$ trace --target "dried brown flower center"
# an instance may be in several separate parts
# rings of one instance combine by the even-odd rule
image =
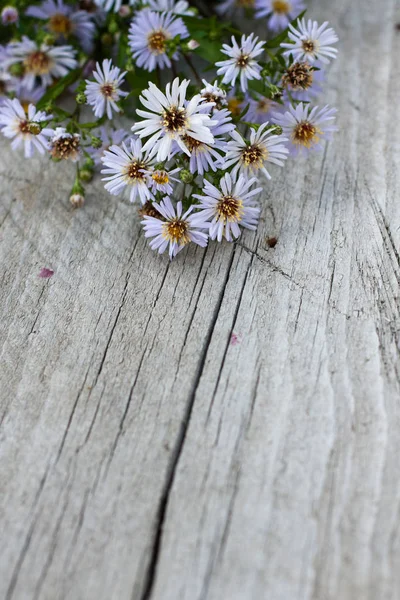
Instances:
[[[313,81],[313,72],[310,65],[304,61],[299,63],[293,63],[287,70],[282,79],[283,86],[289,86],[295,90],[301,89],[303,90],[307,89],[312,85]]]
[[[242,152],[242,161],[246,166],[256,168],[260,168],[268,156],[268,151],[265,146],[254,145],[250,145],[245,148]]]
[[[214,102],[217,109],[221,109],[223,104],[222,103],[222,98],[209,92],[202,94],[202,97],[208,102]]]
[[[315,51],[316,47],[315,42],[312,40],[303,40],[302,43],[303,50],[307,53],[312,53]]]
[[[319,136],[321,132],[318,128],[308,121],[303,121],[298,123],[294,129],[292,136],[293,143],[302,145],[306,147],[309,147],[318,140]]]
[[[129,179],[134,180],[130,183],[132,183],[135,181],[139,180],[141,181],[145,179],[145,174],[142,169],[145,169],[145,163],[142,161],[133,161],[127,166],[126,170],[126,174]]]
[[[152,33],[148,37],[148,45],[151,50],[154,54],[161,54],[165,53],[166,47],[166,42],[167,38],[163,31],[157,31]]]
[[[22,133],[30,133],[30,125],[28,121],[24,120],[19,122],[19,131]]]
[[[51,61],[50,57],[45,53],[41,51],[36,51],[31,54],[27,56],[23,63],[27,71],[34,73],[36,75],[41,75],[49,72]]]
[[[152,174],[152,178],[155,182],[156,184],[163,185],[167,184],[169,181],[169,177],[167,172],[163,171],[159,171]]]
[[[101,86],[101,91],[102,95],[108,97],[106,98],[112,97],[115,91],[115,87],[113,84],[109,83],[106,83]]]
[[[172,133],[178,133],[185,129],[186,125],[186,112],[184,108],[172,107],[167,110],[165,110],[162,116],[162,124],[166,130]]]
[[[61,159],[75,158],[78,155],[80,147],[80,141],[79,136],[73,136],[71,137],[60,137],[52,143],[51,153],[54,158]]]
[[[240,219],[243,214],[243,204],[242,200],[235,198],[230,195],[222,197],[218,202],[217,207],[218,216],[219,220],[234,222],[236,222]]]
[[[272,5],[273,12],[279,14],[287,14],[291,11],[291,7],[290,3],[284,0],[273,0]]]
[[[70,34],[72,30],[72,23],[70,19],[66,15],[62,14],[55,14],[50,17],[49,25],[49,29],[53,32],[57,34],[66,36]]]
[[[154,206],[152,201],[148,200],[139,210],[139,214],[142,216],[148,216],[156,218],[160,220],[164,220],[163,216],[161,214]]]
[[[244,68],[248,65],[250,60],[250,56],[248,55],[242,54],[237,58],[236,63],[236,65],[240,68]]]
[[[179,245],[183,245],[187,244],[190,240],[188,233],[189,229],[188,222],[183,220],[179,218],[177,218],[163,224],[163,236],[170,241],[178,244]]]

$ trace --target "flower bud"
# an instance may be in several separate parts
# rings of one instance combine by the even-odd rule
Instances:
[[[79,194],[72,194],[70,197],[70,202],[75,209],[80,208],[84,205],[84,203],[85,199],[83,195]]]
[[[196,50],[200,45],[200,43],[193,39],[191,39],[187,44],[188,49],[191,51]]]
[[[131,15],[131,9],[129,5],[122,5],[119,10],[118,12],[119,16],[123,18],[128,17]]]
[[[89,169],[82,168],[80,171],[80,178],[83,182],[87,183],[91,181],[93,178],[93,171]]]
[[[19,62],[18,62],[11,65],[10,64],[9,70],[8,68],[10,74],[17,77],[21,77],[24,73],[24,67],[23,63]]]
[[[101,139],[97,137],[93,136],[91,138],[91,144],[93,148],[97,149],[101,148],[103,143]]]
[[[86,94],[83,92],[81,92],[76,95],[76,102],[81,105],[86,104],[87,100]]]
[[[108,31],[110,34],[114,34],[118,32],[119,31],[119,27],[117,22],[115,21],[111,21],[108,27]]]
[[[180,178],[183,183],[188,184],[192,182],[194,178],[194,175],[187,169],[182,169],[179,174]]]
[[[113,42],[113,36],[109,33],[103,33],[103,34],[101,37],[101,43],[105,45],[106,46],[111,46]]]
[[[2,11],[1,14],[1,20],[3,25],[7,26],[18,22],[19,18],[19,14],[17,9],[15,7],[11,6],[5,6]]]

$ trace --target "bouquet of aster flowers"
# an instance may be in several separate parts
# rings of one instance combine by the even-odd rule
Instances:
[[[335,108],[313,105],[322,90],[325,66],[336,57],[337,34],[327,24],[305,19],[303,0],[224,0],[204,3],[182,0],[110,0],[15,0],[1,11],[0,40],[0,133],[11,141],[12,149],[23,148],[26,159],[38,152],[57,162],[68,160],[77,163],[70,198],[73,207],[83,206],[86,188],[99,168],[109,194],[122,195],[139,204],[144,233],[153,249],[173,257],[190,242],[206,247],[209,239],[231,242],[240,237],[242,228],[256,230],[260,209],[257,201],[264,179],[271,179],[270,169],[284,166],[288,156],[319,149],[322,143],[335,129]],[[244,34],[236,28],[239,19],[242,26],[263,31],[263,40],[254,33]]]

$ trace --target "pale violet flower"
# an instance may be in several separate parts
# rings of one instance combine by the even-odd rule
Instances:
[[[119,12],[121,8],[122,4],[122,0],[94,0],[95,4],[105,11],[110,12],[108,11],[113,10],[113,12]],[[140,1],[141,0],[129,0],[128,3],[129,5],[134,7],[139,5]]]
[[[258,18],[268,17],[268,26],[271,31],[276,32],[284,30],[305,8],[304,0],[255,0],[255,17]]]
[[[255,38],[253,33],[248,37],[242,35],[240,47],[232,35],[232,47],[227,44],[223,44],[222,52],[230,59],[217,62],[216,66],[220,67],[217,72],[218,75],[223,75],[222,83],[226,84],[235,85],[237,78],[239,77],[242,91],[246,92],[248,88],[248,80],[261,79],[261,67],[255,59],[263,53],[265,41],[259,41],[257,36]]]
[[[174,141],[176,142],[181,150],[189,156],[191,155],[190,150],[184,142],[184,137],[188,136],[196,140],[211,145],[215,142],[211,127],[217,123],[212,121],[209,115],[200,111],[208,104],[204,104],[200,95],[195,95],[190,101],[186,101],[186,94],[189,80],[185,80],[180,83],[177,77],[172,84],[167,84],[165,94],[159,90],[155,84],[149,82],[149,89],[143,91],[140,97],[141,103],[147,110],[137,109],[137,114],[144,119],[138,122],[132,127],[132,131],[137,132],[141,138],[151,136],[145,144],[143,149],[150,150],[150,156],[157,155],[157,161],[163,161],[170,157]]]
[[[307,23],[304,18],[297,21],[297,29],[290,24],[288,36],[291,41],[290,43],[281,43],[281,47],[287,49],[284,53],[285,56],[293,56],[294,60],[299,61],[307,61],[313,64],[317,59],[324,63],[329,63],[331,59],[336,58],[337,49],[331,46],[339,40],[333,28],[328,27],[329,23],[325,21],[320,27],[317,21],[308,20]]]
[[[200,91],[201,96],[208,102],[215,102],[215,109],[220,109],[228,104],[226,91],[221,89],[218,85],[217,81],[212,84],[203,79],[202,82],[205,87]]]
[[[176,168],[171,170],[169,170],[165,169],[154,169],[144,172],[147,176],[147,184],[153,195],[159,192],[169,196],[173,193],[173,183],[179,183],[179,179],[174,176],[182,170],[180,168]]]
[[[7,51],[7,58],[6,60],[8,65],[21,62],[24,64],[24,73],[21,82],[27,89],[32,90],[36,86],[38,81],[42,86],[47,87],[56,79],[64,77],[69,71],[77,66],[77,62],[75,58],[75,51],[70,45],[50,46],[44,43],[40,45],[23,35],[22,41],[9,44]]]
[[[170,11],[171,12],[178,15],[186,15],[188,16],[193,15],[193,9],[189,5],[189,3],[185,0],[147,0],[147,4],[151,10],[162,12]]]
[[[253,198],[262,191],[261,187],[251,190],[252,186],[257,182],[256,178],[248,179],[241,174],[238,179],[236,175],[226,173],[221,180],[218,189],[208,181],[204,179],[203,195],[194,195],[201,203],[194,208],[200,208],[200,214],[206,222],[211,221],[209,225],[209,235],[212,240],[217,239],[220,243],[224,237],[229,243],[241,235],[240,226],[255,231],[258,221],[260,210]]]
[[[35,106],[30,104],[26,113],[18,99],[14,98],[13,100],[6,99],[0,107],[0,130],[3,135],[12,140],[11,147],[16,150],[22,143],[24,146],[25,157],[31,157],[35,148],[43,155],[49,148],[48,138],[53,136],[54,130],[46,127],[42,127],[41,123],[51,120],[52,116],[42,111],[37,111]]]
[[[257,131],[253,128],[250,129],[250,139],[248,143],[236,130],[231,133],[232,140],[227,143],[226,151],[226,155],[221,166],[226,169],[233,166],[232,174],[236,175],[239,171],[247,176],[256,176],[262,173],[269,179],[272,179],[267,169],[267,164],[270,163],[282,166],[287,158],[288,150],[285,145],[287,138],[281,135],[274,134],[274,130],[270,128],[268,121],[259,127]]]
[[[92,106],[95,116],[101,118],[106,112],[108,119],[113,119],[113,111],[118,112],[121,110],[116,103],[119,99],[128,95],[128,93],[121,91],[120,87],[123,83],[126,72],[121,72],[119,68],[112,65],[111,59],[104,59],[102,65],[96,62],[96,69],[92,72],[95,82],[86,80],[87,85],[86,90],[87,102]]]
[[[324,137],[329,139],[330,135],[338,129],[333,124],[335,117],[336,109],[326,106],[320,109],[317,106],[312,108],[307,104],[300,103],[295,107],[289,105],[289,110],[282,114],[274,114],[274,122],[282,128],[283,134],[287,136],[291,143],[291,152],[302,151],[306,153],[310,150],[318,150],[322,148],[321,142]]]
[[[279,103],[269,98],[265,97],[260,94],[255,94],[255,97],[245,97],[243,104],[248,105],[248,109],[244,117],[245,121],[258,124],[263,124],[271,117],[272,113],[278,111],[283,107]]]
[[[1,20],[2,24],[6,26],[9,25],[13,24],[18,23],[19,19],[19,15],[18,11],[15,7],[11,6],[6,6],[2,9],[1,14]]]
[[[99,148],[89,147],[86,149],[90,156],[94,161],[96,165],[101,165],[101,159],[105,151],[114,145],[118,146],[130,136],[124,129],[115,129],[109,126],[101,126],[100,128],[92,130],[92,135],[100,139],[102,143]]]
[[[64,4],[63,0],[46,0],[37,6],[29,6],[25,14],[32,17],[47,21],[46,28],[58,39],[65,41],[71,36],[76,37],[83,49],[87,52],[91,52],[93,45],[93,40],[95,32],[95,25],[90,14],[84,10],[74,10],[71,6]]]
[[[167,42],[178,36],[182,39],[188,38],[189,34],[187,29],[181,18],[171,13],[161,13],[148,10],[142,10],[137,13],[131,24],[128,37],[131,50],[137,65],[151,72],[158,67],[162,69],[171,67],[171,60],[167,53]],[[176,51],[171,59],[176,60],[180,57]]]
[[[144,229],[146,238],[152,238],[149,243],[150,247],[162,254],[169,246],[169,255],[170,259],[174,258],[188,243],[193,242],[204,248],[208,241],[208,235],[201,229],[207,229],[208,225],[199,214],[192,213],[194,207],[192,205],[183,215],[182,202],[178,202],[175,208],[167,195],[160,203],[153,203],[153,207],[160,213],[161,219],[150,216],[145,216],[142,222]]]
[[[114,145],[105,151],[101,160],[105,168],[100,172],[107,176],[102,179],[107,182],[104,188],[113,195],[118,195],[125,191],[129,191],[129,198],[132,203],[139,197],[142,204],[153,197],[148,187],[146,171],[152,167],[154,161],[149,158],[148,153],[143,151],[141,139],[131,139],[126,142],[122,142],[121,146]]]

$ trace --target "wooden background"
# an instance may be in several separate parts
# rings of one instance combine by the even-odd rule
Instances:
[[[72,165],[58,166],[35,160],[26,163],[2,141],[0,227],[1,451],[1,549],[0,598],[18,600],[398,600],[400,596],[400,319],[399,315],[400,247],[399,165],[400,32],[396,30],[395,0],[314,0],[311,16],[329,19],[340,35],[340,57],[331,70],[327,100],[339,108],[339,132],[323,153],[273,171],[273,181],[265,186],[261,224],[257,233],[246,233],[236,245],[210,243],[208,249],[191,248],[172,263],[148,250],[135,210],[126,202],[109,196],[98,181],[83,210],[73,211],[67,203]],[[38,276],[42,267],[53,268],[54,276],[46,281]],[[265,241],[273,235],[279,239],[274,250]]]

